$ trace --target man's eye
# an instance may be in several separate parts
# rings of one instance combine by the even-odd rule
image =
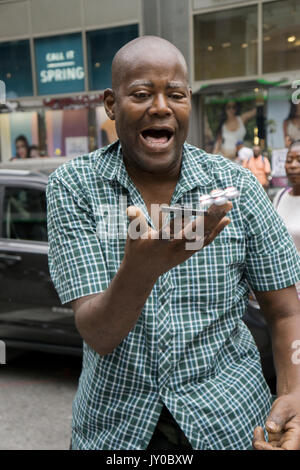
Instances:
[[[184,98],[185,96],[181,94],[177,93],[172,93],[170,96],[172,99],[179,100]]]
[[[135,97],[139,99],[145,99],[149,97],[149,94],[144,92],[138,92],[134,94]]]

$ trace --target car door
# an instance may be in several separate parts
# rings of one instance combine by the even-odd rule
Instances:
[[[62,306],[52,283],[48,268],[48,250],[47,235],[45,182],[32,182],[22,181],[16,182],[16,177],[13,181],[7,181],[1,184],[1,200],[0,255],[0,325],[1,337],[10,339],[68,346],[80,346],[81,342],[74,324],[74,316],[70,305]]]

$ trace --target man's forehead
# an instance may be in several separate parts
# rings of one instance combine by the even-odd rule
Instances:
[[[179,50],[173,45],[167,41],[156,37],[142,37],[129,43],[119,50],[114,58],[112,66],[112,76],[113,88],[117,88],[122,84],[127,86],[129,82],[141,79],[157,83],[157,77],[163,77],[165,81],[171,82],[178,81],[188,83],[188,77],[187,66],[183,56]]]

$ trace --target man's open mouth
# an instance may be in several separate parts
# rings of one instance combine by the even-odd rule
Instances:
[[[172,138],[174,134],[174,132],[170,129],[164,128],[158,129],[150,128],[141,132],[141,135],[146,144],[153,147],[159,146],[159,147],[167,145]]]

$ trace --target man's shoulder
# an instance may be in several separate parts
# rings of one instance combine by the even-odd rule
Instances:
[[[90,178],[97,176],[101,177],[106,167],[111,164],[110,160],[112,156],[116,155],[117,149],[117,142],[114,143],[87,154],[81,155],[70,160],[69,160],[57,168],[49,177],[49,181],[58,180],[66,184],[70,184],[80,180],[81,184],[82,184]]]
[[[221,179],[223,178],[226,179],[230,176],[230,178],[248,178],[251,173],[246,169],[239,164],[224,157],[224,156],[217,154],[212,154],[208,153],[204,150],[190,144],[185,144],[185,149],[198,161],[201,168],[205,173],[214,178]]]

